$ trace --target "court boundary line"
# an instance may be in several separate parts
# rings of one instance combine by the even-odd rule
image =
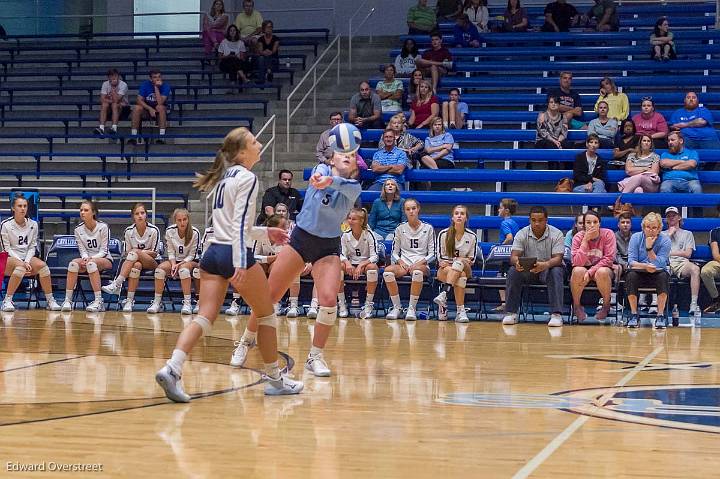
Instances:
[[[554,438],[537,454],[532,458],[517,472],[512,477],[512,479],[524,479],[528,477],[540,466],[578,430],[593,416],[589,416],[583,415],[575,420],[559,434]],[[630,381],[652,361],[664,348],[664,346],[658,346],[604,394],[600,398],[596,404],[599,408],[603,406],[613,398],[617,391]]]

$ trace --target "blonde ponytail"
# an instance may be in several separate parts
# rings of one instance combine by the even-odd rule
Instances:
[[[201,191],[209,191],[221,180],[224,175],[226,170],[233,165],[238,153],[246,148],[248,140],[251,134],[247,128],[243,127],[239,127],[234,129],[228,133],[224,139],[223,144],[217,153],[213,165],[204,174],[196,173],[197,178],[193,185],[196,188]]]

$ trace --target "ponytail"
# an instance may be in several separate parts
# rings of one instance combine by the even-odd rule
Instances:
[[[197,178],[193,185],[196,188],[201,191],[210,191],[221,179],[224,175],[226,170],[234,164],[234,160],[238,154],[246,148],[248,140],[251,134],[247,128],[241,127],[234,129],[227,134],[220,149],[217,152],[213,165],[204,174],[196,173]]]

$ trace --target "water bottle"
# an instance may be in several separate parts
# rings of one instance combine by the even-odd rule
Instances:
[[[672,319],[672,323],[673,327],[677,327],[679,324],[679,312],[678,305],[676,304],[675,303],[671,313]]]
[[[697,309],[695,309],[693,321],[693,326],[697,328],[701,328],[702,326],[702,313],[698,307]]]

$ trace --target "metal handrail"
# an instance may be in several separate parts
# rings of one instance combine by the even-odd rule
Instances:
[[[286,136],[287,138],[286,151],[290,152],[290,122],[293,116],[311,93],[313,94],[313,116],[317,115],[317,89],[318,83],[325,75],[336,61],[337,73],[336,85],[340,83],[340,52],[341,46],[340,37],[338,34],[321,54],[299,82],[288,96],[286,100]],[[292,111],[290,109],[290,100],[311,74],[313,75],[313,82],[305,94]],[[334,57],[330,60],[325,70],[321,73],[319,78],[317,73],[319,65],[325,56],[336,44],[337,52]]]
[[[264,154],[269,147],[271,150],[271,171],[274,172],[275,170],[275,154],[276,132],[276,116],[274,113],[260,129],[255,135],[256,138],[258,138],[265,132],[266,128],[271,127],[270,139],[266,142],[261,150],[260,155]]]
[[[368,0],[364,0],[360,6],[350,17],[348,21],[348,70],[351,71],[352,69],[352,52],[353,30],[352,24],[354,19],[359,12],[364,8]],[[364,24],[373,14],[375,11],[375,7],[373,6],[362,21],[356,28],[358,31]]]

